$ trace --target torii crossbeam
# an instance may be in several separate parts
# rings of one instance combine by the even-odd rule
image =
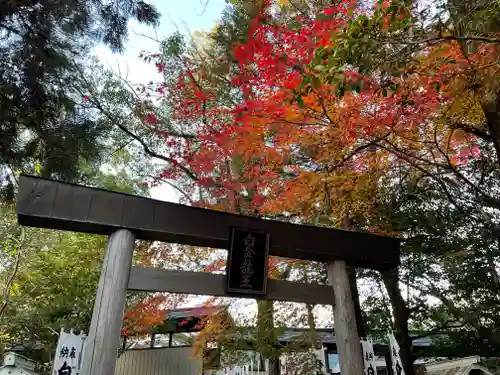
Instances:
[[[157,269],[131,267],[135,239],[142,239],[225,249],[229,249],[230,229],[236,227],[267,233],[270,237],[269,255],[323,262],[327,263],[330,286],[317,284],[304,284],[273,280],[268,280],[265,294],[256,298],[334,305],[336,332],[342,375],[361,375],[364,371],[356,325],[353,302],[345,265],[375,269],[386,269],[396,267],[400,264],[400,240],[389,237],[295,224],[244,216],[160,201],[152,199],[81,186],[30,176],[20,176],[17,203],[18,220],[20,225],[98,234],[110,235],[85,352],[82,375],[109,375],[114,373],[117,347],[119,341],[126,290],[139,290],[223,296],[228,295],[224,286],[224,276],[198,273],[179,272]]]

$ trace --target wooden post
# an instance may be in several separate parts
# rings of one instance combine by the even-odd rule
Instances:
[[[341,375],[363,375],[364,368],[360,340],[357,329],[355,310],[345,261],[337,260],[332,262],[328,263],[328,279],[334,290],[334,327],[337,348],[339,356],[340,368]]]
[[[132,262],[135,238],[134,234],[128,230],[122,229],[113,233],[109,238],[95,301],[91,324],[83,358],[83,362],[81,375],[114,375],[116,362],[120,338],[127,286]]]
[[[154,348],[155,346],[156,335],[154,332],[151,336],[150,348]]]
[[[393,374],[392,357],[390,351],[390,345],[389,348],[388,352],[386,352],[384,356],[385,358],[387,373],[389,375],[395,375]]]

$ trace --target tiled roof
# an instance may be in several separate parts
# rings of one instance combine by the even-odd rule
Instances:
[[[299,341],[310,331],[307,329],[300,329],[288,328],[284,330],[284,334],[280,337],[280,341],[285,342],[295,341]],[[316,331],[321,342],[324,343],[335,344],[336,341],[333,329],[318,328]],[[428,347],[432,346],[433,342],[432,338],[423,337],[419,337],[412,341],[412,345],[419,347]],[[374,343],[381,345],[387,344],[382,340],[376,340],[375,338]],[[410,335],[410,337],[416,337],[416,335]]]
[[[182,319],[194,317],[199,318],[204,317],[218,313],[223,311],[227,308],[223,306],[198,306],[200,307],[183,308],[170,310],[165,313],[166,319]]]
[[[462,358],[454,360],[438,362],[426,365],[427,375],[468,375],[473,369],[475,374],[478,372],[487,375],[492,375],[488,370],[480,365],[480,358],[476,356]]]

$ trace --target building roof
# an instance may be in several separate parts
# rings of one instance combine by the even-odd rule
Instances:
[[[481,374],[490,375],[494,375],[490,372],[484,367],[480,365],[480,358],[477,356],[469,357],[446,361],[439,362],[426,365],[427,375],[468,375],[471,371],[475,370],[474,373],[480,372]]]
[[[253,327],[236,327],[234,322],[227,309],[227,306],[200,306],[175,309],[164,312],[165,319],[163,323],[155,327],[152,333],[198,332],[202,329],[200,323],[203,323],[205,318],[213,315],[222,314],[222,316],[238,333],[228,334],[235,339],[243,334],[249,342],[253,340]],[[415,350],[416,357],[450,357],[459,356],[464,357],[470,355],[480,354],[484,357],[492,356],[488,352],[478,351],[476,347],[467,343],[459,347],[449,344],[452,335],[466,335],[468,332],[423,332],[410,334],[412,341],[412,346]],[[311,331],[307,328],[285,328],[279,339],[282,344],[304,341],[305,336]],[[320,341],[324,344],[334,346],[336,342],[333,328],[317,328],[316,331]],[[386,352],[388,344],[386,336],[386,332],[375,332],[372,337],[374,342],[375,350],[379,353]]]
[[[299,341],[303,340],[305,336],[310,330],[306,328],[285,328],[283,335],[280,336],[280,341],[285,342]],[[336,340],[333,328],[316,328],[316,332],[320,341],[326,344],[336,344]],[[410,334],[410,337],[416,337],[412,342],[412,346],[423,347],[429,347],[433,345],[433,340],[429,337],[420,337],[415,334]],[[380,340],[374,339],[374,343],[377,345],[386,345],[386,342],[384,340]]]
[[[34,372],[35,366],[35,362],[29,359],[18,354],[11,352],[7,352],[4,356],[3,362],[3,366],[0,366],[0,375],[5,375],[9,374],[14,375],[39,375]]]
[[[174,309],[165,312],[165,319],[163,324],[156,326],[154,332],[157,333],[184,332],[195,332],[201,330],[200,323],[202,323],[205,318],[216,315],[223,316],[225,320],[232,323],[232,320],[227,310],[227,306],[221,305],[223,306],[204,306]]]
[[[223,305],[221,306],[201,306],[173,309],[165,312],[165,322],[154,330],[158,333],[179,332],[194,332],[200,330],[199,323],[204,319],[212,315],[221,314],[226,314],[228,319],[231,319],[227,310],[227,306]],[[308,328],[285,328],[283,333],[278,340],[283,343],[302,341],[310,331]],[[423,349],[432,347],[443,335],[434,335],[432,337],[423,337],[416,334],[409,334],[413,338],[412,345]],[[325,344],[336,344],[335,336],[332,328],[317,328],[316,332],[320,341]],[[379,340],[375,339],[374,344],[380,346],[386,346],[385,338]]]
[[[228,314],[227,306],[224,305],[220,306],[202,306],[174,309],[165,312],[165,322],[158,331],[165,332],[175,332],[196,331],[196,325],[203,319],[212,315],[219,314]],[[280,342],[285,342],[302,341],[306,335],[311,331],[307,328],[285,328],[283,333],[280,338]],[[409,334],[413,338],[412,345],[416,347],[424,348],[434,346],[432,345],[444,335],[434,335],[432,337],[423,337],[416,334]],[[327,344],[336,344],[333,328],[317,328],[316,331],[321,342]],[[379,340],[375,339],[374,344],[384,346],[387,344],[383,338]],[[185,323],[179,326],[180,321]]]
[[[173,309],[166,312],[165,315],[166,319],[176,319],[197,318],[201,318],[226,311],[227,307],[225,306],[199,306],[197,307],[183,308],[177,309]]]

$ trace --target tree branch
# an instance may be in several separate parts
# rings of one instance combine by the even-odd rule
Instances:
[[[431,286],[425,287],[418,285],[412,284],[411,287],[416,290],[420,291],[422,293],[434,296],[436,298],[438,298],[449,311],[453,315],[464,320],[468,324],[476,330],[477,332],[486,337],[496,344],[500,346],[500,334],[497,333],[485,328],[481,323],[478,318],[463,310],[455,306],[452,300],[446,297],[441,291],[436,288]]]
[[[21,227],[21,237],[18,243],[18,248],[15,259],[12,274],[7,281],[6,286],[4,292],[4,301],[0,310],[0,319],[1,319],[8,305],[10,299],[11,289],[13,283],[18,272],[19,268],[21,252],[25,237],[25,231],[23,227]]]
[[[176,160],[167,156],[160,154],[150,149],[150,147],[138,136],[132,132],[124,126],[118,123],[114,123],[117,127],[135,140],[142,146],[143,150],[146,154],[150,156],[167,162],[173,165],[183,171],[188,177],[194,181],[198,181],[198,176],[186,167],[178,164]]]
[[[412,43],[421,44],[426,44],[435,41],[443,40],[466,41],[481,41],[487,43],[500,43],[500,39],[498,38],[493,38],[481,36],[465,36],[467,37],[461,36],[440,36],[438,37],[425,39],[421,41],[417,41]]]
[[[488,142],[489,142],[493,141],[493,137],[490,134],[475,127],[470,125],[459,123],[455,124],[454,125],[455,128],[460,129],[468,133],[470,133]]]

